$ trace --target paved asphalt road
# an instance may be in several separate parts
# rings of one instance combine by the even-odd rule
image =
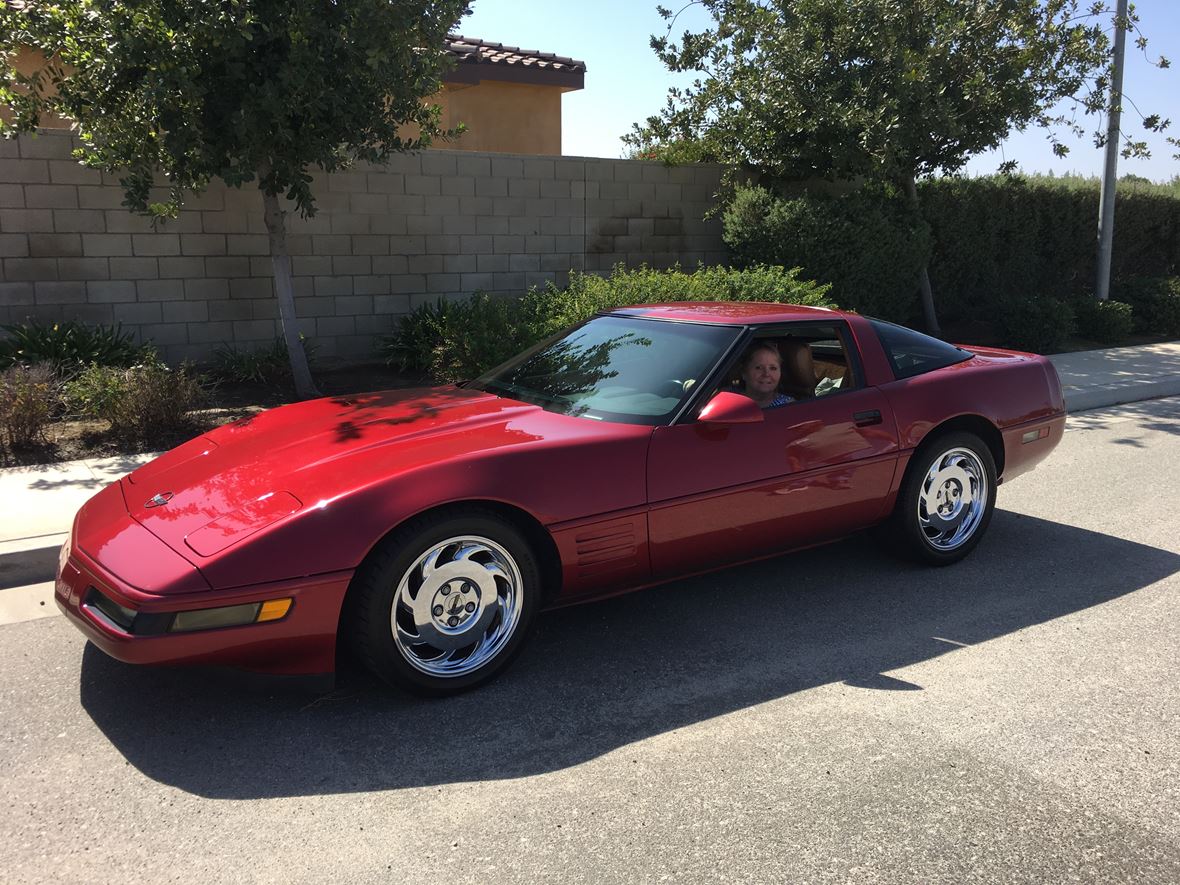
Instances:
[[[499,683],[454,700],[427,703],[389,694],[355,673],[320,699],[272,684],[248,686],[238,676],[131,668],[104,658],[59,616],[0,627],[0,868],[4,882],[1024,882],[1180,882],[1180,442],[1180,398],[1075,415],[1058,453],[1037,471],[1003,488],[989,535],[967,563],[935,571],[899,563],[864,538],[545,617],[528,651]]]

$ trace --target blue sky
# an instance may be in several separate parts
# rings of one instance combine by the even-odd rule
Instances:
[[[461,23],[459,31],[467,36],[573,57],[588,63],[585,88],[563,97],[563,154],[617,158],[626,152],[618,137],[663,106],[673,76],[660,65],[648,45],[651,33],[662,33],[665,25],[656,12],[656,0],[594,0],[576,3],[551,0],[472,0],[473,13]],[[1161,71],[1147,65],[1142,54],[1129,45],[1125,92],[1145,114],[1157,113],[1173,120],[1171,134],[1180,135],[1180,0],[1140,0],[1136,4],[1152,58],[1165,54],[1173,63],[1172,69]],[[1003,158],[1016,160],[1024,172],[1101,174],[1102,151],[1094,148],[1090,139],[1065,138],[1072,151],[1065,160],[1054,157],[1041,130],[1013,134],[998,151],[972,159],[967,171],[979,174],[993,173]],[[1180,173],[1180,165],[1161,136],[1148,138],[1153,155],[1150,160],[1120,160],[1119,174],[1130,172],[1163,182]],[[700,25],[706,20],[699,10],[689,9],[682,16],[677,30]],[[1123,116],[1124,131],[1141,132],[1135,110],[1128,105]]]

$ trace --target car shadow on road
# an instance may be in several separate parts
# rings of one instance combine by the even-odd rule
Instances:
[[[652,736],[828,683],[841,682],[867,690],[921,690],[888,671],[947,654],[1135,592],[1180,571],[1180,555],[1103,534],[998,510],[987,537],[973,556],[953,568],[931,569],[901,563],[862,538],[545,615],[523,656],[492,685],[455,698],[428,702],[388,691],[361,674],[345,674],[335,691],[317,698],[278,687],[248,688],[221,672],[133,667],[113,661],[88,644],[82,657],[81,704],[114,746],[144,775],[200,796],[238,799],[343,793],[529,776],[566,768]]]

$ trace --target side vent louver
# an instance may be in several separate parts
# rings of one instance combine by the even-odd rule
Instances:
[[[575,540],[579,572],[584,576],[594,575],[627,566],[635,566],[637,555],[636,530],[633,521],[628,520],[604,525],[599,525],[575,536]]]

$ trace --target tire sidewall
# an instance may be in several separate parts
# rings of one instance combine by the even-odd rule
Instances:
[[[899,523],[898,528],[912,555],[921,561],[935,565],[950,565],[963,559],[979,544],[990,523],[997,495],[997,483],[994,459],[990,450],[984,441],[972,433],[957,431],[940,435],[923,443],[914,456],[903,483],[897,516]],[[983,466],[988,484],[988,494],[982,518],[969,539],[954,550],[943,550],[932,546],[920,527],[918,521],[920,490],[924,478],[933,464],[948,451],[957,448],[969,449],[977,456]]]
[[[539,607],[542,589],[538,562],[523,534],[509,522],[493,514],[472,510],[424,520],[406,527],[383,540],[358,571],[353,583],[357,596],[356,604],[362,617],[355,619],[354,640],[363,662],[378,676],[394,686],[423,696],[445,696],[471,689],[491,679],[507,666],[523,647]],[[481,536],[495,542],[505,549],[514,560],[521,576],[521,613],[513,633],[499,654],[473,672],[456,677],[439,677],[424,673],[412,666],[401,653],[392,632],[391,621],[398,584],[405,573],[424,552],[440,542],[459,535]]]

